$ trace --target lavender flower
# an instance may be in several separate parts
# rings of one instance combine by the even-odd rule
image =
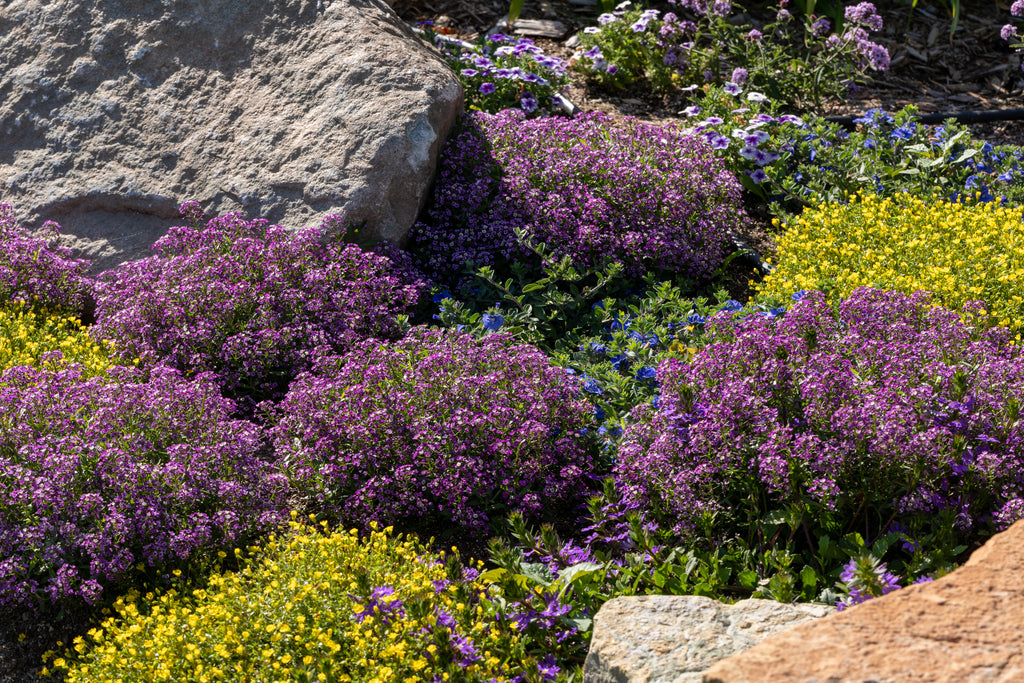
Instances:
[[[1015,25],[1011,24],[1007,24],[1002,27],[1000,34],[1001,38],[1005,41],[1009,41],[1013,40],[1016,36],[1016,29]]]
[[[731,81],[740,86],[744,85],[749,77],[749,73],[748,70],[742,67],[735,67],[731,75]]]

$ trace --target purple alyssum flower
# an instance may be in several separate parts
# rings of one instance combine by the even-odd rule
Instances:
[[[139,358],[142,368],[162,364],[176,367],[190,377],[206,371],[215,373],[222,387],[232,395],[261,399],[281,395],[289,378],[310,367],[318,353],[339,353],[365,337],[396,338],[400,333],[397,317],[418,297],[423,281],[409,283],[391,259],[364,251],[355,245],[342,243],[334,233],[342,224],[340,217],[330,215],[318,229],[289,231],[261,220],[247,221],[236,213],[202,222],[198,204],[186,203],[181,212],[192,219],[193,225],[174,227],[154,245],[155,257],[126,263],[103,275],[97,285],[95,336],[113,341],[118,358],[130,363]]]
[[[261,432],[253,423],[229,418],[235,404],[222,397],[208,375],[188,381],[175,371],[159,367],[146,374],[134,369],[114,367],[107,376],[86,379],[77,365],[56,371],[19,366],[0,374],[0,496],[7,512],[0,516],[0,603],[8,608],[93,604],[108,586],[122,586],[136,578],[137,566],[156,570],[247,544],[286,519],[287,483],[261,453]]]
[[[404,339],[389,345],[370,340],[356,346],[342,358],[321,360],[312,372],[296,379],[278,410],[278,421],[272,432],[277,452],[297,493],[350,523],[364,524],[368,521],[454,524],[469,533],[484,534],[496,506],[519,510],[533,519],[585,494],[595,462],[580,430],[591,425],[592,409],[579,393],[578,383],[534,348],[514,343],[506,333],[491,333],[480,339],[450,330],[413,328]]]
[[[628,273],[639,273],[653,267],[698,276],[711,272],[723,258],[725,235],[741,216],[738,184],[701,142],[677,129],[657,127],[628,118],[614,127],[604,114],[588,114],[571,119],[553,117],[525,120],[522,113],[507,111],[494,115],[473,113],[450,138],[442,155],[433,204],[426,220],[415,225],[412,235],[413,249],[423,254],[429,274],[444,282],[459,279],[467,262],[480,266],[525,256],[515,239],[514,228],[525,228],[532,239],[546,243],[556,254],[569,256],[577,266],[592,267],[608,256],[625,264]]]
[[[670,360],[658,367],[662,409],[638,406],[630,418],[615,470],[625,486],[625,500],[665,513],[679,534],[686,534],[706,514],[712,514],[738,494],[727,484],[742,472],[755,478],[774,508],[798,500],[818,506],[834,520],[853,513],[867,499],[882,519],[892,517],[920,535],[945,514],[958,519],[958,534],[969,534],[978,521],[1002,513],[1009,521],[1024,495],[1024,485],[1016,474],[1024,468],[1024,423],[1007,420],[1007,410],[1024,389],[1024,355],[1002,329],[974,328],[953,311],[933,306],[927,292],[908,295],[863,288],[832,309],[820,292],[806,292],[784,316],[714,316],[708,323],[709,343],[688,365]]]

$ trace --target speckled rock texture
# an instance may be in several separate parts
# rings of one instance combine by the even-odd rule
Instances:
[[[707,683],[773,682],[828,683],[962,682],[999,682],[1024,681],[1024,521],[993,537],[959,569],[930,583],[913,585],[866,602],[813,623],[802,624],[710,668],[703,680]]]
[[[249,218],[262,217],[290,228],[316,226],[327,213],[342,213],[353,222],[365,223],[360,240],[402,242],[429,192],[439,150],[462,107],[463,94],[457,78],[439,56],[380,0],[271,0],[255,3],[232,0],[11,0],[0,7],[0,195],[30,227],[51,219],[60,223],[71,245],[103,267],[148,254],[151,243],[179,219],[175,207],[186,199],[199,200],[209,215],[241,210]]]
[[[731,605],[700,596],[640,596],[614,599],[606,603],[596,614],[593,639],[584,669],[584,683],[695,683],[700,681],[703,672],[717,661],[748,648],[783,629],[833,612],[834,608],[822,605],[789,605],[767,600],[745,600]]]

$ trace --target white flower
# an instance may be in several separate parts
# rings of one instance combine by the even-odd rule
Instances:
[[[747,97],[748,101],[755,102],[764,102],[769,100],[765,95],[757,92],[750,92]]]

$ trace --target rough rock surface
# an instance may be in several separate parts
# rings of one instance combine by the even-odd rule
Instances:
[[[746,649],[772,634],[801,622],[823,616],[833,611],[831,607],[820,605],[789,605],[767,600],[746,600],[730,605],[700,596],[637,596],[610,600],[598,612],[595,619],[593,640],[584,667],[584,683],[687,683],[700,681],[702,672],[719,660]]]
[[[881,683],[912,681],[1005,682],[1024,680],[1024,521],[1019,521],[1006,531],[992,538],[959,569],[930,583],[913,585],[832,615],[815,623],[803,624],[767,640],[749,650],[718,663],[708,671],[703,681],[719,683],[774,681],[790,682]]]
[[[449,67],[380,0],[271,0],[255,3],[232,0],[11,0],[0,5],[0,201],[10,203],[29,226],[53,219],[73,236],[71,244],[104,266],[147,254],[154,239],[178,221],[177,203],[196,198],[210,214],[239,211],[293,228],[315,225],[328,213],[344,213],[351,221],[366,223],[361,239],[402,241],[428,195],[437,153],[462,106],[462,89]]]

